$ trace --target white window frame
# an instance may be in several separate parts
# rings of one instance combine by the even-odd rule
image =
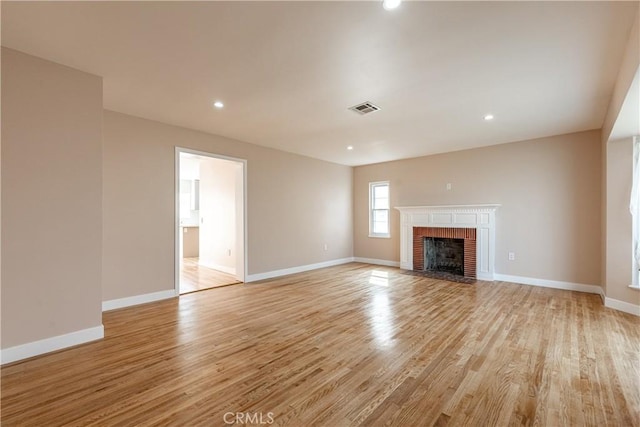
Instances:
[[[375,182],[369,182],[369,202],[368,206],[369,216],[369,237],[376,238],[389,238],[391,237],[390,233],[391,229],[390,224],[391,217],[390,200],[390,185],[389,181],[379,181]],[[387,210],[387,233],[373,233],[373,225],[374,207],[373,205],[374,199],[373,195],[375,187],[385,185],[388,187],[389,195],[389,206],[386,210]],[[385,209],[376,209],[379,210],[383,210]]]

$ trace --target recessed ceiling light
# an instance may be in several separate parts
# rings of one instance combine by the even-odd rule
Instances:
[[[383,0],[383,8],[386,10],[390,10],[398,8],[401,2],[401,0]]]
[[[495,117],[491,114],[488,114],[484,116],[484,120],[487,121],[493,120],[494,118]]]
[[[224,105],[221,101],[217,101],[213,104],[216,108],[220,109],[224,107]]]
[[[348,147],[347,145],[347,150],[352,150],[355,148],[351,145],[349,145]]]

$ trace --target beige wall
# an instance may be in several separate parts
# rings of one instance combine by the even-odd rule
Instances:
[[[606,198],[606,212],[607,210],[605,247],[606,273],[605,280],[607,297],[634,304],[640,305],[640,292],[629,288],[632,283],[633,260],[632,255],[632,217],[629,210],[629,200],[632,182],[632,158],[633,150],[632,137],[625,140],[607,143]]]
[[[354,168],[354,254],[359,257],[399,261],[399,216],[397,211],[392,210],[392,239],[368,238],[368,182],[390,180],[391,206],[498,203],[496,243],[496,271],[501,274],[596,285],[600,285],[600,183],[601,159],[599,131],[591,131],[436,155]],[[516,261],[508,261],[508,252],[516,252]],[[452,183],[452,190],[446,191],[446,183]]]
[[[248,272],[254,274],[348,257],[352,257],[352,175],[351,168],[241,142],[222,137],[159,123],[109,111],[104,112],[103,214],[104,218],[103,301],[171,289],[174,289],[174,146],[247,159],[248,249]],[[325,242],[329,250],[322,250]]]
[[[101,325],[101,293],[102,161],[101,156],[102,132],[102,78],[8,49],[2,48],[2,55],[2,194],[2,349]]]
[[[236,275],[236,200],[237,186],[241,186],[242,182],[236,182],[238,177],[237,170],[243,166],[237,162],[211,158],[203,158],[200,162],[200,209],[201,221],[200,230],[201,234],[199,264]]]
[[[1,313],[2,301],[1,294],[2,296],[2,259],[1,255],[2,251],[2,230],[2,201],[2,178],[1,180],[2,172],[2,155],[1,157],[2,149],[2,133],[0,130],[0,350],[2,347],[2,317]],[[2,116],[2,112],[1,108],[2,100],[0,95],[0,128],[1,130]],[[0,82],[1,80],[2,58],[3,54],[0,54]],[[1,6],[0,9],[1,12]]]
[[[602,128],[602,162],[603,166],[602,183],[602,222],[601,226],[603,245],[601,264],[602,268],[602,284],[607,297],[640,306],[640,292],[629,288],[632,283],[632,220],[629,210],[629,200],[633,169],[632,162],[632,136],[628,134],[628,138],[614,141],[610,139],[611,132],[619,117],[624,100],[628,96],[639,96],[628,92],[640,64],[640,11],[637,12],[634,25],[630,32],[623,58]]]

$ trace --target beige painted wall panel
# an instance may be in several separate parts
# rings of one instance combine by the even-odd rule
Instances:
[[[102,175],[101,171],[102,117],[102,78],[11,50],[3,47],[2,52],[2,246],[2,349],[101,325],[101,291]]]
[[[633,168],[632,159],[633,151],[632,138],[622,141],[611,142],[607,144],[607,185],[606,200],[607,212],[606,247],[606,281],[607,297],[635,304],[640,306],[640,292],[629,288],[632,283],[633,262],[632,257],[632,218],[629,208],[629,200],[632,182],[632,172]]]
[[[359,257],[399,261],[399,213],[392,211],[391,239],[368,238],[368,182],[390,180],[391,206],[502,203],[497,212],[496,253],[496,271],[502,274],[596,285],[600,283],[600,187],[601,155],[599,130],[565,135],[360,167],[354,168],[354,254]],[[508,252],[516,252],[516,261],[508,261]],[[452,183],[452,190],[446,191],[446,183]]]
[[[601,266],[600,279],[601,286],[605,294],[607,293],[606,284],[607,267],[606,258],[606,248],[607,236],[606,232],[607,226],[607,199],[608,197],[607,182],[608,167],[607,162],[607,142],[603,141],[601,144],[601,210],[601,221],[600,228],[602,245],[600,262]]]
[[[236,275],[236,213],[235,209],[236,203],[236,185],[241,185],[240,181],[236,184],[236,170],[242,166],[236,162],[210,158],[200,160],[200,206],[201,224],[200,255],[199,264]]]
[[[178,146],[247,160],[248,237],[248,272],[254,274],[353,256],[352,223],[352,173],[351,168],[241,142],[222,137],[159,123],[105,110],[104,117],[104,226],[103,301],[171,289],[174,284],[174,148]],[[326,252],[323,248],[324,242],[329,246]]]
[[[2,200],[2,166],[2,155],[1,157],[2,149],[2,132],[0,132],[0,348],[2,348],[2,341],[1,339],[2,335],[1,326],[2,322],[1,313],[2,301],[1,297],[2,293],[2,261],[1,257],[2,247],[2,234],[1,230],[2,226],[2,206],[1,208]],[[2,122],[1,113],[1,105],[2,101],[0,95],[0,130],[1,128],[1,120]],[[0,53],[0,81],[1,79],[2,56]]]

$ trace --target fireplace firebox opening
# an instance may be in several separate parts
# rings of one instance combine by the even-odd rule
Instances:
[[[464,276],[464,239],[454,238],[424,237],[424,271],[444,272],[460,276]]]

